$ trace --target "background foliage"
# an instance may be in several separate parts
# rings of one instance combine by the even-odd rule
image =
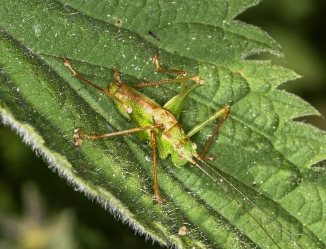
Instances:
[[[3,128],[0,133],[1,141],[1,160],[0,185],[0,193],[2,200],[0,204],[1,212],[15,216],[15,220],[23,222],[25,215],[30,214],[25,210],[34,210],[28,208],[29,204],[22,199],[22,190],[27,182],[34,182],[44,199],[43,203],[33,208],[48,209],[43,219],[44,223],[54,220],[64,214],[74,223],[71,243],[84,248],[107,248],[111,246],[115,248],[154,248],[158,246],[145,243],[143,237],[134,236],[134,232],[129,228],[116,221],[95,203],[91,202],[67,185],[65,180],[60,179],[49,170],[40,159],[36,157],[26,146],[21,144],[21,139],[16,137],[8,128]],[[285,56],[285,61],[265,54],[277,64],[283,63],[288,68],[294,69],[298,73],[305,76],[301,79],[287,84],[286,87],[291,91],[306,99],[316,107],[320,112],[325,114],[325,77],[322,70],[325,66],[325,40],[322,16],[323,2],[302,1],[298,4],[287,1],[270,1],[266,0],[257,7],[249,9],[237,18],[261,27],[266,31],[282,45]],[[325,121],[321,118],[311,118],[305,117],[306,122],[310,122],[321,128],[326,129]],[[29,193],[37,193],[32,187]],[[38,217],[34,217],[35,222],[40,222]],[[68,212],[62,212],[68,207]],[[27,160],[30,164],[26,165]]]

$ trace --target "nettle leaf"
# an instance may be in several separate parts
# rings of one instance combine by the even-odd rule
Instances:
[[[325,248],[325,174],[319,162],[326,159],[326,134],[316,128],[292,119],[305,115],[320,115],[317,111],[298,97],[276,89],[279,84],[300,77],[290,70],[271,65],[270,61],[257,61],[245,60],[250,54],[266,52],[281,56],[280,46],[259,28],[232,19],[248,7],[257,4],[257,0],[235,1],[128,1],[3,1],[0,11],[1,57],[1,73],[0,100],[2,121],[14,129],[55,169],[77,189],[100,202],[103,206],[136,230],[163,245],[185,248]],[[158,51],[163,67],[185,70],[190,75],[197,74],[205,79],[205,85],[195,90],[190,96],[180,118],[181,126],[187,131],[225,105],[231,105],[231,114],[220,130],[218,141],[210,148],[209,154],[219,154],[210,164],[247,197],[245,198],[224,180],[210,172],[228,193],[189,163],[180,168],[175,167],[169,158],[158,160],[158,173],[161,195],[166,200],[161,206],[153,202],[153,177],[150,147],[146,141],[141,141],[134,134],[95,141],[85,141],[79,149],[73,145],[73,129],[80,126],[89,134],[108,133],[132,128],[132,124],[118,112],[112,100],[73,77],[63,65],[62,54],[69,58],[74,68],[90,80],[103,87],[114,81],[112,66],[117,66],[124,82],[129,84],[171,78],[176,75],[156,73],[151,58],[154,50]],[[143,93],[163,105],[180,90],[177,84],[141,89]],[[201,149],[214,127],[213,123],[191,138]],[[188,232],[183,236],[178,236],[178,230],[185,225]]]

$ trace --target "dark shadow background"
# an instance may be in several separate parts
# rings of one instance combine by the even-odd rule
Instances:
[[[145,242],[144,236],[135,236],[133,230],[115,219],[98,204],[89,200],[82,194],[77,192],[55,173],[48,169],[47,165],[28,148],[15,133],[1,125],[0,132],[0,248],[11,248],[12,243],[19,247],[21,236],[18,224],[29,224],[26,220],[35,220],[35,224],[41,228],[51,226],[52,221],[68,208],[71,219],[72,228],[70,246],[61,248],[90,248],[94,249],[107,248],[123,249],[152,248],[162,248],[150,241]],[[248,10],[237,18],[260,27],[281,44],[284,52],[284,58],[277,58],[268,54],[251,57],[257,59],[271,59],[273,63],[292,69],[304,77],[296,81],[284,84],[281,88],[294,93],[313,105],[322,115],[326,117],[326,79],[325,75],[326,61],[326,34],[324,26],[326,1],[296,0],[266,0],[259,5]],[[33,183],[36,187],[42,200],[38,206],[34,203],[34,210],[40,209],[44,211],[44,215],[42,219],[35,217],[27,212],[28,206],[33,205],[24,199],[22,193],[26,182]],[[321,117],[305,117],[300,120],[326,130],[326,121]],[[12,228],[11,234],[1,228],[1,224],[8,228]],[[29,248],[44,248],[35,246]]]

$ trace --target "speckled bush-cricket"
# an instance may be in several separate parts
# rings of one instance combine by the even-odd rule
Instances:
[[[152,156],[154,183],[154,198],[159,205],[165,200],[160,197],[157,173],[157,159],[156,148],[160,158],[164,159],[171,155],[172,162],[179,167],[184,165],[189,162],[197,167],[229,195],[254,220],[273,242],[279,248],[280,248],[275,240],[259,222],[233,194],[217,180],[223,180],[228,184],[263,215],[271,221],[275,226],[286,234],[291,240],[295,242],[294,238],[244,194],[234,185],[210,165],[206,161],[213,158],[214,156],[206,156],[207,151],[213,141],[221,126],[227,118],[230,112],[230,108],[228,105],[217,111],[208,118],[185,133],[177,120],[188,96],[194,89],[204,84],[204,79],[197,75],[189,76],[182,70],[174,70],[161,68],[158,56],[154,50],[153,61],[158,72],[164,72],[178,74],[181,76],[176,78],[128,85],[122,82],[119,75],[118,69],[114,66],[114,72],[113,76],[117,82],[109,84],[108,88],[102,88],[85,78],[73,69],[69,60],[63,54],[64,65],[69,69],[73,76],[102,92],[113,100],[118,110],[123,116],[132,121],[135,128],[111,133],[95,135],[88,135],[79,128],[75,128],[74,133],[75,146],[81,146],[84,139],[94,140],[133,133],[136,133],[140,139],[149,140],[152,150]],[[147,87],[175,83],[181,83],[180,93],[175,96],[162,106],[153,100],[138,91],[137,88]],[[220,118],[215,129],[200,154],[196,152],[197,146],[189,138],[199,131],[205,126],[218,119]],[[186,87],[186,82],[195,82],[190,87]],[[204,167],[216,174],[216,178],[207,171]]]

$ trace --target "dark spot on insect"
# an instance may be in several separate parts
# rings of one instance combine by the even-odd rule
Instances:
[[[158,36],[151,31],[147,31],[149,32],[147,33],[155,39],[159,41],[160,39]]]

